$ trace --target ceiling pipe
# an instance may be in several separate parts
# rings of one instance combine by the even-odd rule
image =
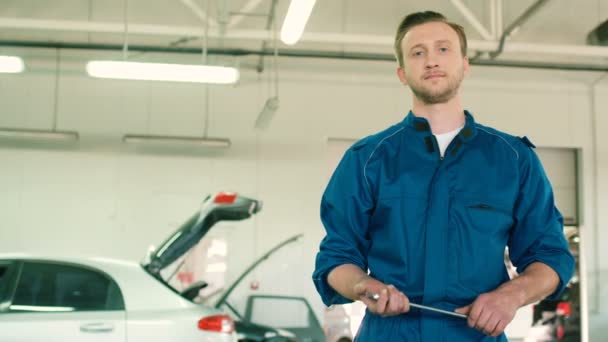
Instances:
[[[22,30],[103,33],[124,34],[124,25],[120,23],[77,21],[53,20],[21,19],[0,17],[0,29],[17,29]],[[519,52],[549,54],[565,56],[595,57],[608,58],[608,47],[580,45],[565,45],[526,43],[514,43],[502,47],[504,52]],[[346,46],[350,45],[386,48],[392,50],[394,38],[392,35],[377,35],[307,32],[301,38],[301,42],[337,44]],[[168,26],[129,24],[129,32],[131,36],[144,35],[168,36],[177,37],[200,37],[200,27],[182,26]],[[262,41],[268,39],[272,32],[265,30],[229,30],[223,38],[238,40],[255,40]],[[468,40],[468,46],[472,51],[487,52],[497,52],[499,45],[498,41]],[[215,38],[222,37],[219,29],[209,29],[209,38]]]
[[[471,65],[524,68],[581,71],[608,71],[608,65],[604,64],[556,63],[526,61],[514,60],[499,60],[477,59],[471,61]],[[395,58],[393,54],[383,54],[348,52],[338,52],[307,50],[283,49],[280,56],[289,57],[335,59],[370,61],[388,61],[395,62]],[[114,44],[63,43],[48,42],[4,41],[0,41],[0,46],[4,46],[34,48],[47,48],[93,50],[118,51],[122,51],[122,45]],[[177,47],[130,45],[128,50],[141,52],[187,54],[193,54],[200,55],[200,48],[183,48]],[[270,56],[274,54],[274,50],[228,49],[208,49],[208,54],[215,55],[221,55],[237,57],[252,56]]]
[[[507,38],[517,30],[533,15],[543,6],[549,1],[547,0],[538,0],[533,4],[523,13],[510,25],[505,29],[500,39],[498,48],[495,52],[490,52],[489,55],[491,59],[495,59],[497,57],[503,52],[505,44]]]

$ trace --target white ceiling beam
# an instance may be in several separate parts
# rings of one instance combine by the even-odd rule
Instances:
[[[491,30],[491,34],[494,41],[500,38],[503,32],[503,0],[491,0],[490,5]]]
[[[491,40],[496,39],[484,26],[461,0],[449,0],[461,13],[464,17],[477,31],[481,35],[483,39],[487,40]]]
[[[124,34],[124,23],[77,21],[0,18],[0,29],[13,29],[39,31],[78,32],[87,33],[107,33]],[[608,57],[608,47],[598,46],[530,43],[512,42],[505,46],[504,52],[548,54],[567,56],[594,57]],[[394,37],[387,35],[372,35],[313,32],[305,32],[301,38],[303,42],[337,44],[377,47],[392,49]],[[133,24],[129,24],[129,33],[133,35],[180,36],[200,36],[200,27],[186,26],[168,26]],[[273,32],[265,30],[234,30],[226,32],[225,39],[266,40]],[[469,40],[468,45],[471,50],[483,52],[495,52],[499,45],[499,41]],[[220,37],[219,28],[209,29],[209,37]]]
[[[209,26],[212,27],[218,26],[218,24],[216,20],[209,16],[207,14],[202,8],[192,0],[181,0],[181,3],[185,5],[187,7],[194,13],[197,18],[201,20],[204,25],[208,18],[209,23]]]
[[[256,9],[258,6],[263,0],[249,0],[239,11],[239,13],[249,13]],[[247,15],[241,14],[237,14],[233,16],[232,16],[228,24],[228,28],[233,28],[237,26],[246,16]]]

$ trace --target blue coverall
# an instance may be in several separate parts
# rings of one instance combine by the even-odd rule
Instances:
[[[573,274],[574,262],[563,233],[562,216],[555,207],[552,189],[540,162],[527,138],[519,138],[476,123],[472,115],[465,110],[466,123],[441,158],[436,140],[426,120],[410,112],[403,121],[356,143],[347,151],[329,182],[321,202],[321,218],[327,232],[317,255],[313,281],[325,305],[350,303],[327,283],[327,276],[332,269],[343,264],[354,264],[385,284],[392,284],[409,297],[411,302],[452,310],[472,303],[479,294],[492,291],[509,279],[504,263],[504,252],[507,245],[512,262],[520,273],[532,262],[542,262],[557,272],[561,282],[552,299],[560,294]],[[463,319],[413,309],[408,313],[391,317],[383,317],[367,312],[357,335],[357,342],[378,341],[506,341],[506,336],[490,337],[469,327]]]

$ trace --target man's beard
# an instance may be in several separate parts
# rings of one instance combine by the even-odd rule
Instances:
[[[429,91],[422,86],[419,87],[415,82],[408,82],[412,91],[417,98],[425,104],[435,104],[446,103],[456,95],[458,91],[460,84],[463,79],[464,74],[462,70],[457,74],[453,78],[446,75],[448,83],[446,88],[444,90],[437,92]]]

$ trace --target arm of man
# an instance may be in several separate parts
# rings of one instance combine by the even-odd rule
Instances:
[[[504,283],[493,291],[482,294],[471,304],[456,311],[469,315],[468,322],[470,326],[478,329],[489,335],[496,336],[500,335],[512,320],[516,312],[520,307],[546,297],[555,297],[559,295],[568,282],[574,271],[574,259],[568,249],[568,244],[564,237],[562,216],[555,207],[552,189],[539,158],[533,151],[533,145],[526,139],[516,139],[513,146],[518,152],[520,191],[513,212],[516,224],[512,229],[508,243],[510,259],[520,272],[520,276]]]
[[[534,262],[528,266],[522,274],[515,278],[505,283],[492,292],[482,294],[470,305],[457,309],[456,312],[468,315],[468,326],[479,330],[490,336],[499,336],[513,319],[516,313],[519,308],[542,299],[553,293],[558,287],[560,280],[558,275],[551,267],[539,262]]]
[[[334,268],[328,275],[328,283],[339,293],[343,296],[352,300],[360,300],[368,307],[371,312],[384,316],[391,316],[401,314],[409,311],[409,300],[406,295],[397,289],[392,285],[387,285],[371,277],[358,266],[351,264],[344,264]],[[379,294],[379,300],[372,300],[365,295],[368,293]]]

